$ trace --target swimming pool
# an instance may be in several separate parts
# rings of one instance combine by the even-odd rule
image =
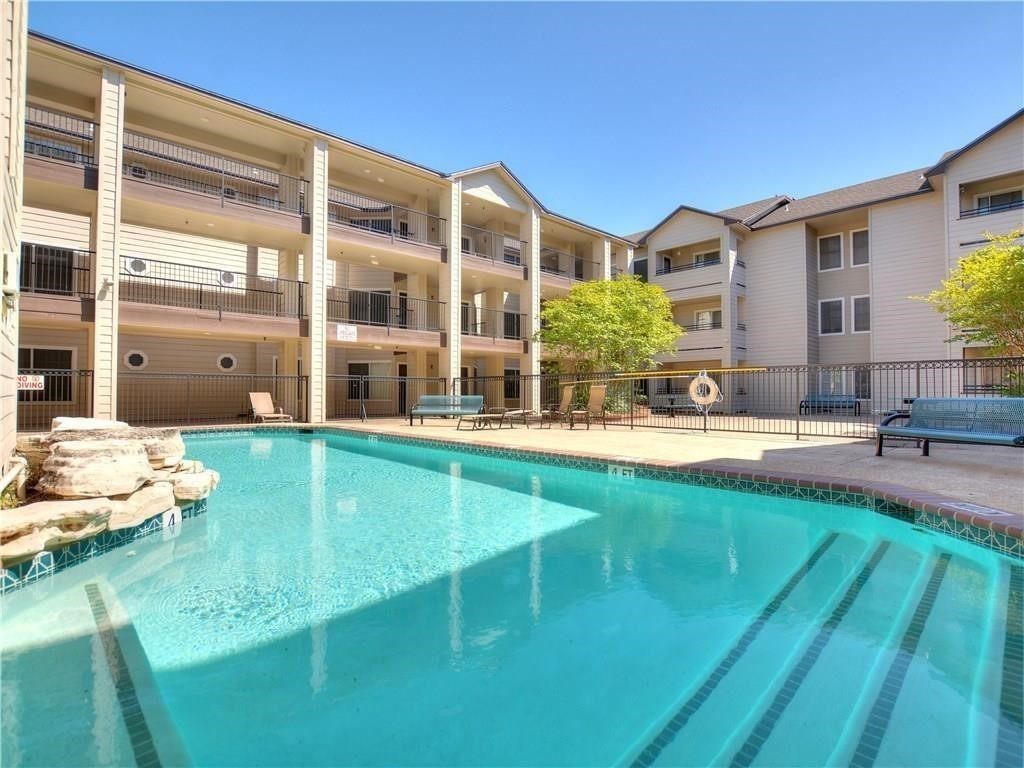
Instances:
[[[188,759],[197,765],[1018,765],[1021,746],[1021,606],[1024,582],[1022,561],[863,509],[646,480],[329,433],[257,433],[187,437],[188,453],[220,471],[223,479],[205,514],[174,531],[145,538],[3,597],[0,761],[5,765],[168,765]]]

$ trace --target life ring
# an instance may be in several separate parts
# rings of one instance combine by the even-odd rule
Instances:
[[[701,406],[707,407],[719,401],[721,393],[717,384],[713,379],[705,374],[701,374],[692,381],[689,387],[689,395],[693,402]]]

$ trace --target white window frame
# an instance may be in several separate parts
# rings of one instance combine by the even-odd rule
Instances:
[[[844,233],[841,232],[818,236],[817,241],[817,245],[816,260],[819,273],[835,271],[839,271],[843,269],[845,264],[845,242]],[[839,266],[822,269],[821,264],[821,253],[820,244],[822,240],[831,238],[838,237],[840,246],[840,259]]]
[[[223,353],[218,353],[216,357],[215,363],[219,371],[226,373],[233,373],[237,372],[238,361],[237,356],[229,352],[225,352]],[[234,362],[231,368],[224,368],[221,364],[221,360],[226,357],[229,358]]]
[[[869,294],[851,296],[850,311],[850,334],[871,334],[871,295]],[[856,312],[855,308],[857,299],[867,299],[869,303],[869,317],[868,330],[864,331],[860,331],[856,330]]]
[[[353,359],[344,361],[348,372],[348,366],[354,364],[367,365],[369,371],[368,375],[372,377],[376,375],[372,371],[374,365],[387,365],[390,372],[381,376],[388,378],[396,377],[395,365],[393,360],[369,359]],[[368,391],[368,395],[363,402],[392,402],[392,397],[374,397],[368,396],[374,394],[372,386]]]
[[[148,365],[149,361],[148,354],[141,350],[135,349],[131,349],[122,355],[122,361],[125,368],[129,371],[140,371],[145,369]],[[142,365],[136,367],[129,364],[128,360],[131,355],[141,355],[143,359]]]
[[[698,257],[703,257],[709,254],[716,254],[716,260],[721,263],[721,256],[722,250],[719,246],[718,248],[712,248],[704,251],[694,252],[691,256],[691,263],[694,265],[700,264],[702,265],[708,263],[708,260],[702,258],[698,260]]]
[[[861,268],[870,266],[871,262],[871,244],[870,229],[866,227],[865,228],[861,228],[850,230],[850,268]],[[854,234],[864,232],[868,233],[868,260],[862,264],[858,264],[854,263],[855,250],[854,245]]]
[[[693,324],[696,326],[706,325],[701,322],[700,316],[705,313],[710,315],[710,321],[706,324],[708,329],[713,329],[714,325],[714,314],[719,312],[719,323],[721,326],[722,320],[722,310],[719,308],[709,308],[705,309],[697,309],[693,311]]]
[[[1021,191],[1024,198],[1024,187],[1020,186],[1011,187],[974,194],[973,197],[974,209],[976,210],[981,207],[979,203],[980,199],[987,196],[989,199],[994,195],[1010,193],[1017,191]],[[991,204],[987,207],[991,208]]]
[[[834,297],[836,298],[822,299],[818,301],[818,311],[817,316],[819,329],[818,336],[838,336],[846,334],[845,311],[846,306],[844,297]],[[832,303],[838,301],[841,305],[840,319],[843,329],[837,332],[823,332],[821,320],[821,305],[825,303]]]

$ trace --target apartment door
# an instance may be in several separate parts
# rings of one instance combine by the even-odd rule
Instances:
[[[403,416],[407,414],[407,401],[408,389],[407,385],[408,371],[408,365],[404,363],[399,363],[397,367],[398,373],[398,414]]]

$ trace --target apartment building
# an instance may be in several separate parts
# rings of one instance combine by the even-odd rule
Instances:
[[[431,383],[539,370],[542,351],[532,340],[543,299],[567,293],[574,281],[606,278],[631,262],[632,242],[550,211],[501,162],[450,174],[440,172],[33,33],[28,37],[23,210],[21,218],[19,369],[69,373],[47,376],[44,391],[21,394],[23,422],[64,402],[72,412],[137,421],[235,417],[245,406],[243,390],[269,389],[287,409],[315,422],[353,413],[352,402],[371,413],[404,413],[414,393]],[[355,382],[357,376],[395,377],[394,387]]]
[[[982,354],[976,346],[947,342],[955,332],[933,308],[909,297],[935,290],[957,261],[985,242],[985,232],[1004,233],[1024,227],[1024,113],[1023,109],[964,146],[943,156],[935,165],[798,199],[782,195],[715,212],[681,205],[649,230],[628,237],[637,244],[633,271],[662,286],[672,299],[676,321],[687,330],[673,354],[662,357],[665,368],[830,364],[968,358]],[[869,397],[869,373],[851,369],[847,376],[822,388]]]

